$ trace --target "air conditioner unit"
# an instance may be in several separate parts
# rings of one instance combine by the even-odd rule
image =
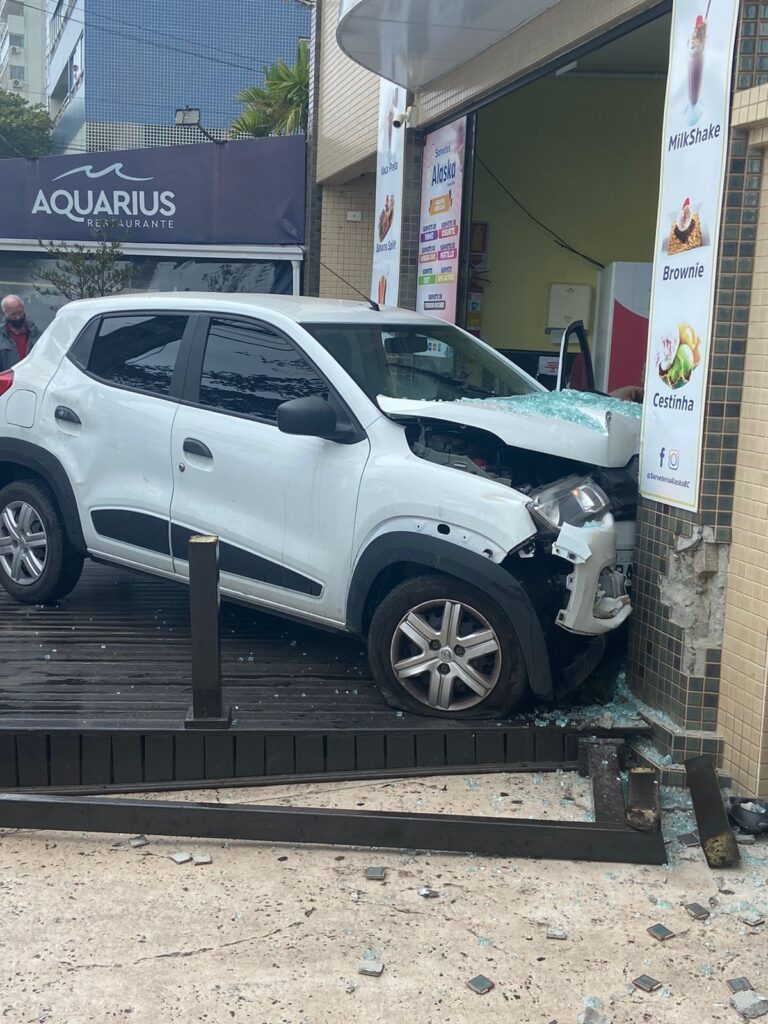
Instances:
[[[21,52],[21,47],[17,46],[11,46],[10,48],[10,52],[13,53],[17,53]]]
[[[26,83],[24,81],[17,79],[12,79],[12,86],[18,89],[22,89],[26,87]]]

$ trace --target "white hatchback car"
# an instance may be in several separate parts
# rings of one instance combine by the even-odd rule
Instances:
[[[631,611],[623,572],[617,569],[617,536],[624,563],[632,559],[639,423],[636,407],[614,399],[566,392],[551,394],[497,352],[454,326],[401,309],[372,309],[361,303],[273,296],[179,292],[81,301],[64,306],[25,361],[0,376],[0,582],[17,600],[36,604],[61,598],[76,585],[85,556],[184,581],[188,577],[187,546],[191,534],[219,536],[222,594],[274,612],[366,637],[372,670],[386,700],[399,708],[457,718],[504,715],[530,691],[550,700],[578,684],[599,660],[607,634],[621,626]]]

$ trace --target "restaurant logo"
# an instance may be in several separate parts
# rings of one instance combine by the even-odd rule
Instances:
[[[151,189],[144,187],[128,189],[124,188],[60,187],[53,189],[39,189],[31,213],[65,217],[72,221],[95,227],[105,218],[116,219],[121,228],[173,228],[172,218],[176,212],[175,193],[170,190]],[[154,181],[153,177],[137,177],[125,173],[122,163],[117,162],[95,171],[93,164],[78,166],[55,177],[54,183],[70,177],[83,176],[89,180],[102,179],[111,176],[126,182],[141,183]]]

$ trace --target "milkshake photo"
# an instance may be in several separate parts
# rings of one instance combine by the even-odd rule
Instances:
[[[696,124],[702,115],[702,108],[699,102],[702,81],[707,28],[708,4],[705,16],[698,15],[688,45],[688,105],[686,109],[686,123],[691,126]]]

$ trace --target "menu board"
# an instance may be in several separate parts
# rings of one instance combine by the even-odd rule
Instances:
[[[417,290],[417,310],[431,314],[451,323],[455,322],[459,271],[459,251],[466,128],[466,118],[462,118],[426,136],[423,156]]]
[[[370,297],[380,305],[398,305],[399,285],[405,133],[405,126],[395,127],[394,123],[397,113],[406,111],[406,90],[384,78],[380,82],[376,191],[376,223],[374,227],[374,246]]]
[[[662,164],[645,378],[640,475],[640,490],[644,497],[691,510],[698,509],[701,469],[701,451],[712,328],[714,291],[728,136],[732,62],[739,0],[674,0],[662,147]]]

